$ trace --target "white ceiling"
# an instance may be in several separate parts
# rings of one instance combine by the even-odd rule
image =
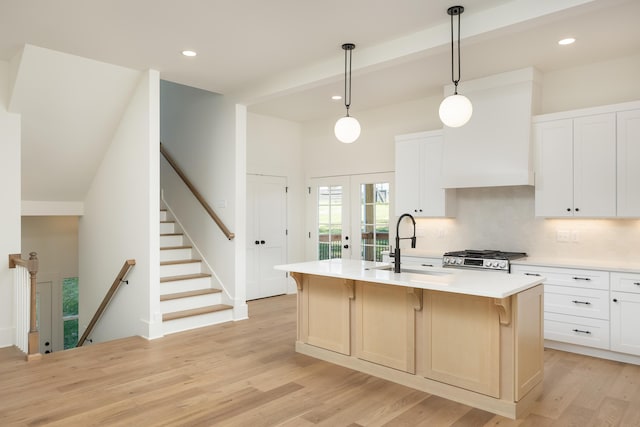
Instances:
[[[0,59],[10,60],[26,43],[139,70],[158,69],[164,79],[232,96],[248,104],[250,111],[301,121],[343,114],[342,102],[330,101],[329,96],[343,91],[343,42],[354,42],[357,46],[353,53],[353,112],[386,104],[442,93],[442,86],[450,82],[449,19],[445,9],[457,3],[450,0],[180,0],[116,0],[102,1],[0,0]],[[462,81],[532,65],[543,72],[640,52],[640,0],[463,0],[465,12],[462,16]],[[556,44],[557,39],[570,35],[579,39],[573,46],[562,48]],[[179,54],[184,49],[197,50],[198,57],[188,59]]]

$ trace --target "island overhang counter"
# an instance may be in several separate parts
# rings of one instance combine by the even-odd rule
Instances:
[[[543,277],[405,265],[401,273],[395,273],[388,264],[354,260],[333,259],[276,266],[277,270],[288,271],[297,283],[298,298],[296,351],[301,353],[514,419],[525,414],[532,403],[542,392],[543,366]]]

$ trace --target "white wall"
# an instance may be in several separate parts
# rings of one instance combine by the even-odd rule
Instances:
[[[110,145],[97,171],[84,202],[85,214],[80,220],[79,233],[79,265],[80,333],[81,335],[126,260],[135,258],[136,264],[127,277],[129,284],[123,284],[115,296],[91,335],[94,343],[129,336],[138,335],[151,338],[161,336],[161,317],[159,307],[159,111],[159,75],[157,71],[142,72],[140,81],[121,120]]]
[[[246,161],[248,174],[282,176],[286,177],[289,189],[287,196],[287,225],[289,232],[287,242],[287,262],[299,262],[304,261],[304,221],[305,197],[304,172],[302,162],[301,125],[298,123],[256,114],[249,114],[247,129],[247,152]]]
[[[210,266],[234,307],[234,319],[246,317],[244,255],[244,231],[246,227],[243,208],[246,195],[244,151],[245,137],[244,132],[245,108],[232,103],[221,95],[169,82],[161,81],[161,140],[163,145],[228,228],[239,237],[229,241],[177,177],[169,165],[163,160],[161,164],[162,195],[202,255],[205,262]]]
[[[618,259],[640,259],[640,220],[547,220],[534,218],[533,187],[501,187],[458,190],[458,216],[453,219],[427,219],[418,221],[418,248],[437,254],[447,251],[471,248],[527,251],[532,256],[607,260]],[[333,135],[333,118],[305,123],[302,130],[304,166],[306,177],[314,177],[394,170],[394,135],[442,128],[437,112],[441,98],[434,97],[368,111],[352,112],[362,125],[362,134],[359,140],[350,145],[339,144]],[[630,101],[640,99],[640,54],[563,70],[552,71],[543,75],[542,96],[544,113]],[[555,234],[558,229],[578,231],[579,243],[557,243]]]
[[[9,63],[0,60],[0,180],[3,184],[2,189],[2,206],[0,210],[0,347],[14,345],[13,302],[13,270],[8,268],[8,255],[21,253],[20,235],[21,231],[20,212],[21,190],[20,116],[7,112],[9,89]]]
[[[79,218],[75,216],[23,216],[21,221],[22,259],[28,259],[28,254],[33,251],[37,252],[39,261],[39,274],[47,274],[61,279],[73,277],[78,277],[78,230]]]

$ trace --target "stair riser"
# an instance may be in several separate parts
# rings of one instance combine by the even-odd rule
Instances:
[[[194,262],[192,263],[166,265],[160,266],[160,278],[164,277],[185,275],[201,273],[202,271],[202,262]]]
[[[170,236],[160,236],[160,247],[175,246],[180,246],[184,244],[183,241],[183,236],[181,235],[172,235]]]
[[[167,216],[168,212],[166,211],[160,211],[160,221],[165,221],[167,220]]]
[[[209,294],[184,298],[175,299],[173,300],[161,301],[161,311],[163,314],[168,313],[192,309],[214,305],[221,304],[221,293],[216,293],[214,294]]]
[[[175,223],[160,223],[160,234],[174,233],[175,231]]]
[[[186,260],[192,258],[192,253],[191,249],[187,248],[188,249],[171,249],[169,250],[165,249],[160,251],[160,261],[169,261]]]
[[[228,309],[212,313],[172,320],[163,322],[163,331],[165,335],[192,329],[208,326],[233,320],[232,309]]]
[[[176,281],[160,283],[160,294],[163,295],[175,293],[191,291],[195,290],[208,289],[211,287],[211,279],[212,278],[208,277],[193,279]]]

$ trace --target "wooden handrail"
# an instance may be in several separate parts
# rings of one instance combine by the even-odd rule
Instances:
[[[37,309],[36,305],[37,279],[37,275],[39,263],[36,252],[30,252],[28,261],[21,258],[21,254],[13,254],[9,255],[9,268],[15,268],[19,265],[26,268],[29,272],[30,278],[30,328],[28,336],[28,347],[27,360],[33,360],[41,357],[39,350],[39,332],[37,328]]]
[[[209,205],[201,194],[186,176],[182,170],[168,152],[163,147],[162,143],[160,143],[160,152],[187,186],[206,211],[224,234],[230,240],[234,239],[235,235],[234,233],[230,231]]]
[[[82,346],[95,326],[97,322],[105,310],[107,306],[118,289],[124,278],[132,266],[135,265],[135,260],[129,258],[124,264],[103,300],[77,344],[76,347]]]

